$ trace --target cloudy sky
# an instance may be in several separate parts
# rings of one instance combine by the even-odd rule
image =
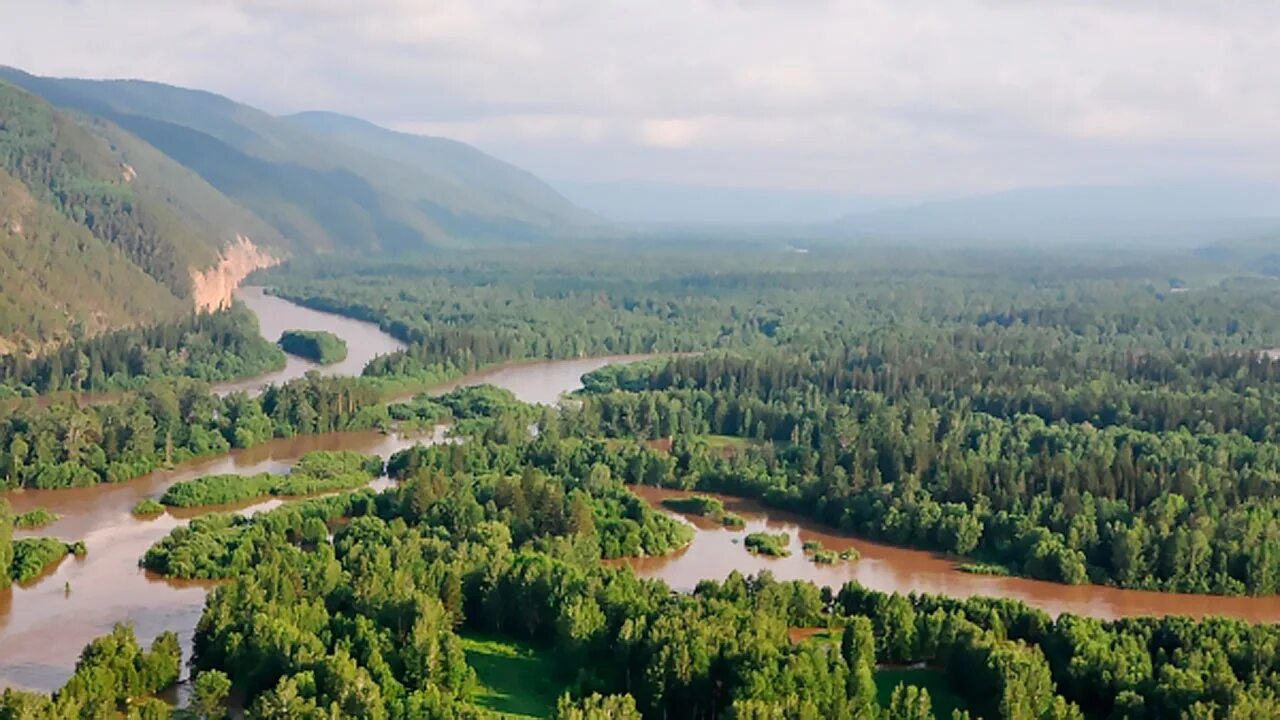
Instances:
[[[1280,170],[1280,3],[1173,0],[882,0],[181,0],[0,0],[0,62],[40,74],[142,78],[212,90],[274,112],[326,109],[363,116],[387,126],[466,140],[550,178],[574,180],[628,180],[807,189],[879,194],[983,191],[1023,185],[1136,182],[1221,177],[1274,181]]]

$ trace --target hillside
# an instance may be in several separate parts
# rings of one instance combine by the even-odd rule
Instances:
[[[86,335],[125,325],[171,318],[198,305],[217,306],[229,301],[210,279],[223,276],[227,258],[237,258],[246,246],[255,247],[257,265],[272,261],[234,226],[266,233],[268,242],[278,241],[263,224],[251,220],[188,171],[107,122],[56,110],[40,98],[0,81],[0,155],[3,273],[0,277],[0,347],[38,348],[67,338],[75,327]]]
[[[535,177],[460,143],[403,135],[350,119],[326,115],[279,118],[210,93],[139,81],[99,81],[41,78],[3,67],[0,76],[55,103],[111,121],[198,174],[212,186],[267,222],[297,250],[340,250],[398,252],[474,243],[541,240],[571,233],[588,218]]]
[[[594,220],[531,174],[458,142],[393,132],[353,118],[319,112],[279,118],[210,93],[139,81],[99,81],[42,78],[0,67],[0,172],[4,172],[0,216],[4,221],[0,265],[0,353],[42,348],[70,337],[73,327],[88,335],[127,325],[170,319],[187,310],[224,307],[244,275],[287,257],[322,252],[397,253],[491,242],[528,242],[578,234],[593,228]]]
[[[150,322],[179,314],[184,304],[159,282],[144,273],[121,252],[101,242],[89,232],[49,206],[37,202],[26,187],[6,171],[0,171],[0,353],[27,352],[72,338],[73,327],[88,335],[134,322]]]
[[[304,112],[284,118],[318,135],[332,139],[392,162],[430,174],[451,185],[452,195],[483,190],[488,194],[494,214],[511,219],[523,217],[549,224],[569,225],[591,223],[594,219],[578,208],[549,185],[527,171],[488,155],[467,144],[444,138],[395,132],[358,118],[327,112]]]

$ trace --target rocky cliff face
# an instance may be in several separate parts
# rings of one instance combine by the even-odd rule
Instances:
[[[245,235],[237,235],[236,240],[222,251],[218,261],[214,266],[204,271],[192,271],[192,293],[197,311],[210,312],[230,306],[234,292],[247,275],[256,270],[278,264],[281,260],[260,249]]]

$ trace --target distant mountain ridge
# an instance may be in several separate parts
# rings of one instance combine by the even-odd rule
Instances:
[[[1036,242],[1100,242],[1122,240],[1196,241],[1249,234],[1280,228],[1280,191],[1270,186],[1235,182],[1215,183],[1204,182],[1139,185],[1033,187],[917,204],[881,211],[844,216],[832,229],[849,235],[884,238]]]
[[[562,180],[552,182],[557,188],[578,205],[613,221],[642,225],[690,226],[803,225],[832,222],[841,217],[856,212],[870,212],[902,204],[871,196],[824,191],[681,184],[637,181],[583,182]]]
[[[597,232],[600,223],[529,173],[459,142],[394,132],[355,118],[326,112],[277,117],[212,93],[135,80],[47,79],[0,66],[0,296],[0,353],[58,342],[73,332],[93,333],[127,324],[155,322],[195,308],[209,309],[224,304],[245,273],[292,255],[319,252],[398,253],[488,243],[537,242]],[[49,292],[49,285],[74,285],[73,292]]]
[[[488,155],[472,146],[450,139],[392,131],[362,119],[331,112],[310,111],[283,117],[320,136],[335,140],[390,161],[415,168],[429,167],[432,174],[454,185],[458,193],[481,187],[491,194],[499,213],[513,217],[524,216],[552,224],[559,223],[569,224],[596,223],[597,219],[572,203],[551,186],[530,172]]]

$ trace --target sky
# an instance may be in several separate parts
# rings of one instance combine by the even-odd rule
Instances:
[[[987,191],[1027,185],[1116,184],[1214,177],[1275,183],[1280,166],[1280,2],[1167,0],[525,0],[0,0],[0,63],[47,75],[140,78],[210,90],[276,113],[321,109],[353,114],[393,128],[461,139],[550,178],[578,181],[637,181],[889,195]]]

